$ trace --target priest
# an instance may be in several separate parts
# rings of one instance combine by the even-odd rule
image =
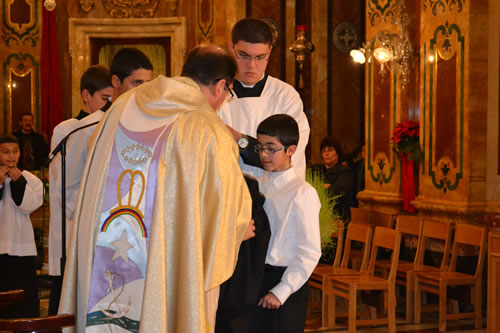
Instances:
[[[240,243],[254,235],[251,219],[251,199],[238,163],[238,148],[231,135],[215,112],[225,99],[236,71],[234,60],[223,50],[214,46],[198,46],[188,54],[181,77],[172,78],[160,77],[122,95],[104,116],[91,139],[70,238],[69,251],[59,312],[77,314],[76,332],[210,332],[214,329],[219,287],[233,273]]]

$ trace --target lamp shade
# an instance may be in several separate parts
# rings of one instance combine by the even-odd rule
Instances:
[[[366,59],[365,60],[365,56],[363,52],[357,49],[354,49],[350,51],[350,55],[356,63],[364,64]]]
[[[373,53],[374,56],[377,60],[378,61],[383,64],[391,60],[392,57],[390,52],[387,48],[383,47],[379,47],[375,49]]]

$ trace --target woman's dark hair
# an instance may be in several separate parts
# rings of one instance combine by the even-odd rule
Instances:
[[[337,153],[339,162],[341,162],[344,160],[344,156],[342,148],[340,142],[335,138],[331,136],[327,136],[321,141],[320,146],[320,151],[327,147],[333,147]]]

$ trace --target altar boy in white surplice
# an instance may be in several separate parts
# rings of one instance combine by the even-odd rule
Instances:
[[[215,112],[226,97],[236,70],[235,61],[221,49],[214,46],[202,46],[194,49],[188,54],[181,77],[167,78],[162,76],[122,95],[105,115],[91,141],[71,235],[68,265],[65,274],[60,312],[77,313],[77,332],[197,332],[213,332],[219,285],[232,275],[241,241],[254,235],[251,220],[251,200],[238,163],[238,149],[231,135]]]

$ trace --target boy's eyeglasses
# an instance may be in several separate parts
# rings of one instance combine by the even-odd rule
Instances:
[[[235,50],[235,57],[240,60],[247,62],[251,62],[253,60],[256,62],[263,62],[268,60],[269,58],[269,54],[263,54],[255,56],[251,56],[247,54],[244,52]]]
[[[254,145],[254,151],[258,153],[262,153],[263,152],[269,155],[273,154],[281,150],[287,149],[283,146],[276,148],[272,148],[264,147],[260,145],[256,145],[255,147]]]

